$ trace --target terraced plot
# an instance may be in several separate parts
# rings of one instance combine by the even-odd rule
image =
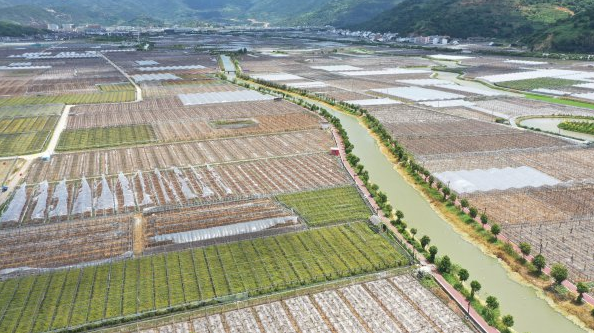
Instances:
[[[282,202],[292,208],[305,219],[308,224],[317,226],[340,222],[355,221],[363,221],[368,219],[371,215],[371,211],[365,204],[356,188],[352,186],[342,187],[284,195],[277,197]]]
[[[79,326],[103,320],[111,320],[125,316],[134,317],[147,311],[162,310],[189,305],[198,306],[283,290],[312,283],[337,279],[343,277],[405,265],[409,262],[382,237],[376,234],[363,222],[271,237],[194,249],[189,251],[175,252],[91,267],[73,269],[0,281],[0,302],[3,306],[3,314],[0,320],[0,332],[37,332]]]

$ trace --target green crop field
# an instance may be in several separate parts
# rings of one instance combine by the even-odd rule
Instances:
[[[497,83],[497,85],[513,89],[527,91],[542,88],[550,88],[548,89],[566,87],[581,83],[583,82],[573,80],[554,78],[537,78],[535,79],[529,79],[523,80],[509,81]]]
[[[131,91],[135,91],[135,89],[134,85],[128,82],[123,83],[105,84],[98,85],[99,90],[103,91],[104,92],[112,92]]]
[[[0,332],[41,332],[91,324],[98,326],[104,321],[118,322],[123,318],[134,319],[148,311],[165,311],[169,308],[183,309],[189,305],[198,306],[229,301],[241,297],[254,296],[320,282],[406,265],[408,260],[383,237],[375,233],[364,223],[354,223],[262,238],[132,259],[92,267],[78,268],[0,281]]]
[[[102,128],[98,128],[71,130],[64,131],[61,135],[56,150],[61,151],[80,150],[96,148],[115,147],[150,143],[157,141],[156,135],[151,125],[133,125],[129,126],[122,126]]]
[[[372,213],[366,205],[355,187],[350,186],[306,192],[279,196],[278,200],[294,209],[299,214],[311,225],[325,225],[340,222],[344,222],[368,220]]]
[[[18,117],[26,117],[43,116],[60,115],[64,108],[64,104],[51,104],[47,105],[20,105],[0,107],[0,119]]]
[[[55,104],[57,103],[74,105],[81,104],[117,103],[124,102],[130,102],[135,100],[135,91],[116,91],[114,92],[109,92],[86,94],[45,95],[35,95],[23,96],[4,98],[0,98],[0,107],[9,106],[25,105],[48,104]]]
[[[0,157],[30,154],[40,152],[43,148],[51,135],[51,131],[39,131],[41,132],[36,132],[13,134],[0,134]]]
[[[559,128],[565,130],[582,133],[594,135],[594,121],[564,121],[558,125]]]
[[[37,117],[26,117],[0,118],[0,156],[11,156],[35,153],[42,151],[52,132],[59,118],[58,116],[41,116]]]

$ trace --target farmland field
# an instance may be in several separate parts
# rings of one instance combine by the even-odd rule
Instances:
[[[118,91],[114,92],[97,93],[77,94],[45,95],[32,96],[28,95],[5,98],[0,98],[0,106],[34,105],[35,104],[54,104],[58,103],[75,105],[78,104],[88,104],[111,103],[131,102],[135,100],[135,91]]]
[[[577,84],[582,83],[579,81],[556,78],[538,78],[534,79],[530,79],[511,81],[501,82],[497,84],[501,86],[518,90],[529,90],[546,88],[550,89],[553,88],[568,87]]]
[[[293,209],[304,218],[309,225],[316,226],[349,221],[361,221],[369,219],[371,215],[371,211],[365,204],[356,188],[351,186],[329,189],[291,194],[279,196],[278,199],[285,204]]]
[[[28,105],[8,106],[0,107],[0,118],[24,117],[45,116],[60,115],[64,108],[64,104],[49,104],[45,105]]]
[[[561,129],[576,132],[594,135],[594,122],[592,121],[566,121],[559,124],[558,127]]]
[[[103,128],[84,129],[76,130],[69,130],[62,132],[58,145],[56,149],[60,151],[79,150],[87,149],[123,146],[145,144],[157,141],[155,133],[151,125],[134,125],[132,126],[122,126]]]
[[[4,304],[4,311],[0,323],[0,332],[39,332],[83,325],[95,322],[128,316],[132,318],[145,312],[192,305],[197,306],[229,301],[237,297],[255,296],[334,279],[406,265],[408,261],[403,255],[396,251],[388,241],[376,234],[364,222],[344,225],[214,246],[127,260],[85,268],[75,268],[37,275],[11,279],[0,282],[0,304]],[[27,320],[18,320],[24,315]]]
[[[0,156],[9,156],[29,154],[39,152],[43,149],[52,131],[39,131],[41,132],[36,132],[13,134],[0,134]]]

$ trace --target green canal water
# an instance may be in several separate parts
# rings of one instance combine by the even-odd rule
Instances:
[[[355,147],[354,153],[359,156],[369,173],[371,181],[380,185],[381,190],[386,193],[393,206],[403,212],[408,225],[419,230],[418,236],[429,235],[432,243],[439,248],[440,255],[448,254],[454,262],[469,270],[472,280],[476,278],[482,285],[481,298],[491,295],[497,296],[504,314],[513,314],[515,321],[514,329],[518,332],[543,333],[582,333],[587,331],[574,323],[555,310],[543,299],[539,297],[536,290],[515,281],[497,259],[482,252],[480,248],[468,241],[434,211],[426,200],[394,169],[392,164],[382,153],[377,143],[355,117],[330,110],[340,120]]]

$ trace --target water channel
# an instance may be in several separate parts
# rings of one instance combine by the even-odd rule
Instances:
[[[340,119],[352,142],[355,146],[354,153],[359,156],[369,173],[371,181],[380,185],[382,191],[386,193],[392,205],[403,212],[408,225],[419,230],[419,236],[430,235],[431,243],[439,247],[440,255],[448,254],[454,262],[469,270],[471,278],[479,281],[482,285],[481,295],[483,299],[488,295],[495,295],[499,300],[504,314],[513,314],[515,321],[514,329],[518,332],[543,333],[579,333],[588,332],[554,310],[545,300],[538,297],[536,290],[513,280],[498,259],[485,254],[479,248],[468,241],[434,211],[426,200],[394,169],[392,164],[382,153],[377,143],[355,117],[329,110]]]

